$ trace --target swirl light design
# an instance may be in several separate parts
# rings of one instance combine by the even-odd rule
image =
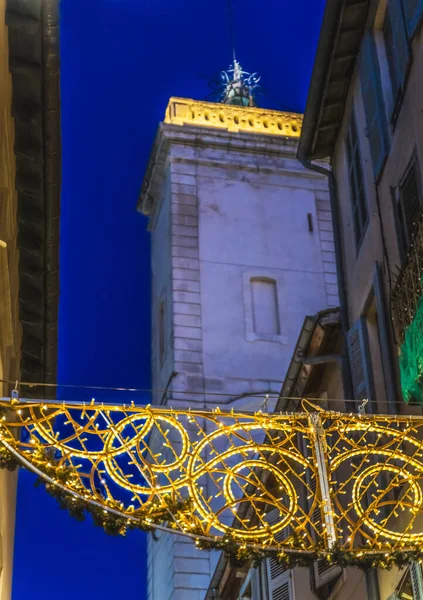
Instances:
[[[278,414],[184,410],[91,403],[85,404],[13,400],[0,402],[0,444],[53,485],[60,485],[70,494],[133,521],[148,514],[152,520],[160,513],[167,528],[183,534],[210,539],[229,537],[241,546],[308,553],[328,551],[335,545],[348,552],[367,553],[418,548],[423,542],[423,419],[402,417],[345,415],[329,412],[314,413]],[[58,476],[62,468],[71,474],[65,482]],[[168,507],[189,505],[189,509],[173,509]]]

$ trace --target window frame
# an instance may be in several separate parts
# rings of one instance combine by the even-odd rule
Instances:
[[[280,317],[277,280],[266,276],[255,276],[250,279],[250,283],[252,296],[253,318],[253,328],[254,332],[259,338],[276,337],[281,335]],[[256,309],[260,307],[256,304],[255,291],[255,283],[263,283],[271,285],[274,296],[274,308],[276,309],[275,316],[275,331],[272,333],[263,332],[257,330],[257,318]]]
[[[283,285],[280,276],[280,272],[258,269],[254,271],[244,272],[242,275],[242,279],[244,306],[245,332],[247,342],[251,342],[262,341],[279,343],[287,346],[289,342],[287,337],[284,333],[284,325],[281,318],[284,294]],[[275,282],[279,329],[280,333],[278,335],[266,334],[257,334],[254,328],[254,307],[253,302],[252,287],[251,282],[254,280],[270,280]]]
[[[387,121],[385,100],[382,88],[381,77],[381,73],[374,32],[372,29],[368,29],[365,33],[362,39],[358,63],[359,67],[359,76],[361,88],[361,94],[365,112],[366,128],[375,183],[379,182],[383,172],[390,150],[390,140]],[[378,147],[371,143],[378,140]],[[370,106],[374,108],[373,112],[370,111]],[[377,155],[375,153],[378,148],[379,151]],[[374,137],[375,132],[378,136]]]
[[[357,258],[361,248],[368,228],[369,220],[369,213],[366,190],[364,179],[364,173],[361,156],[360,140],[358,133],[357,122],[354,107],[353,107],[350,115],[347,133],[345,140],[345,148],[348,177],[348,182],[350,198],[350,203],[354,236],[354,240]],[[360,230],[358,235],[356,223],[356,211],[360,222],[359,226]],[[363,198],[363,206],[360,205],[360,191],[362,192]],[[363,207],[365,211],[364,220],[362,218]],[[354,135],[356,140],[351,140]]]
[[[410,158],[398,182],[397,186],[391,189],[391,194],[394,205],[394,209],[395,227],[401,263],[404,264],[409,250],[412,243],[412,239],[410,239],[410,235],[406,227],[406,222],[401,193],[401,185],[414,166],[416,170],[417,185],[421,210],[420,217],[423,215],[423,192],[422,188],[423,184],[422,178],[422,174],[416,149],[414,149]]]
[[[412,55],[410,46],[405,13],[402,1],[397,4],[398,0],[388,0],[385,14],[381,31],[383,40],[388,68],[392,98],[392,106],[390,118],[390,123],[393,129],[395,129],[405,95],[408,76],[412,60]],[[402,41],[406,46],[407,53],[405,65],[401,67],[398,49],[401,45],[401,40],[398,36],[398,31],[402,31],[403,37]],[[391,44],[388,44],[386,37],[385,28],[387,22],[389,22],[391,37]],[[396,16],[401,22],[397,24],[392,18]]]
[[[407,6],[407,0],[402,0],[401,4],[403,9],[406,26],[407,31],[408,35],[408,39],[411,41],[416,34],[419,27],[423,21],[423,0],[420,0],[420,4],[416,5],[414,12],[410,18]]]
[[[160,368],[162,368],[165,361],[167,349],[166,338],[166,299],[164,293],[160,298],[158,306],[158,356]]]

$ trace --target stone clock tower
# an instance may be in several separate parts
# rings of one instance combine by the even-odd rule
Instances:
[[[160,125],[142,188],[139,210],[148,216],[152,240],[152,372],[153,402],[174,407],[241,408],[258,411],[266,393],[279,393],[305,315],[338,305],[333,237],[326,179],[307,170],[296,159],[296,150],[301,128],[301,115],[264,110],[234,102],[223,104],[171,98],[164,121]],[[149,600],[203,600],[216,562],[216,556],[199,551],[189,542],[175,535],[160,534],[149,539]]]

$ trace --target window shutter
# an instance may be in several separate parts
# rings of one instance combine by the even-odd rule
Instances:
[[[410,38],[414,33],[418,25],[423,14],[423,0],[403,0],[403,4],[405,13],[407,28]]]
[[[396,83],[399,88],[403,87],[404,83],[410,56],[407,32],[401,3],[396,0],[389,0],[388,8],[392,31],[393,43],[393,53],[394,65],[396,76]],[[393,92],[398,93],[398,89]]]
[[[373,380],[372,376],[370,355],[367,330],[365,319],[362,316],[353,326],[349,331],[347,335],[347,340],[353,384],[355,398],[359,400],[368,399],[373,399],[374,395],[373,390]]]
[[[356,250],[358,251],[365,234],[368,221],[368,213],[361,162],[360,146],[358,136],[355,113],[352,110],[347,138],[347,155],[349,175],[351,203]]]
[[[292,585],[292,580],[291,571],[285,571],[278,575],[274,577],[272,577],[270,566],[271,559],[268,560],[269,569],[268,573],[269,587],[269,600],[294,600]]]
[[[269,582],[269,588],[271,583],[274,579],[275,580],[286,572],[285,568],[277,561],[271,558],[268,560]],[[284,540],[288,538],[291,533],[290,527],[288,526],[280,531],[274,535],[275,539],[278,543],[283,543]],[[269,525],[274,525],[281,519],[280,512],[277,508],[268,513],[268,521]]]
[[[260,572],[259,567],[255,567],[257,568],[252,568],[251,577],[251,582],[252,600],[261,600],[261,589]]]
[[[412,562],[409,567],[410,571],[410,576],[412,585],[413,593],[414,600],[423,600],[423,583],[422,572],[420,564],[416,562]]]
[[[375,262],[373,282],[379,333],[381,345],[381,353],[383,368],[386,394],[388,402],[393,407],[397,401],[396,392],[396,386],[393,374],[394,370],[391,351],[390,338],[389,336],[390,326],[389,320],[390,316],[387,307],[383,285],[380,263]]]
[[[402,223],[404,231],[405,245],[406,249],[410,246],[412,239],[417,227],[422,210],[422,198],[421,183],[416,159],[413,159],[402,179],[399,186],[399,191],[402,216]]]
[[[360,76],[364,106],[366,115],[367,131],[370,147],[375,178],[379,177],[389,149],[389,142],[383,98],[375,42],[372,33],[368,30],[363,39],[359,62]]]

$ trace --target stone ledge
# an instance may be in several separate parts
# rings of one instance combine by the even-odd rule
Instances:
[[[171,98],[166,110],[165,123],[224,129],[230,132],[246,132],[256,134],[299,138],[301,133],[302,115],[298,114],[250,107],[244,107],[199,101],[181,98]]]

